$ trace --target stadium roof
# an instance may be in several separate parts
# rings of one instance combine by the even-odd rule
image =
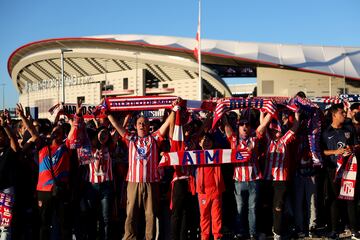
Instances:
[[[59,72],[59,50],[64,48],[75,49],[73,53],[68,53],[65,62],[67,71],[66,75],[74,74],[84,76],[119,70],[129,70],[133,68],[130,61],[111,58],[110,70],[106,69],[101,59],[106,58],[106,54],[93,54],[84,52],[92,49],[130,51],[153,54],[161,56],[166,55],[175,57],[171,60],[167,59],[169,64],[177,59],[177,65],[181,62],[188,67],[181,72],[165,68],[167,67],[156,62],[152,66],[150,57],[147,62],[143,59],[140,67],[146,68],[161,79],[171,80],[172,76],[181,79],[184,74],[193,78],[197,76],[196,62],[193,55],[193,50],[196,44],[196,39],[176,37],[140,35],[103,35],[87,37],[47,39],[27,44],[14,51],[8,61],[8,71],[18,89],[24,86],[24,82],[33,82],[48,78],[54,78]],[[280,44],[211,40],[202,39],[203,64],[208,64],[264,66],[309,72],[338,77],[345,77],[349,79],[360,80],[360,47],[324,46],[290,45]],[[208,68],[204,67],[208,78],[212,78],[214,85],[217,80],[220,85],[225,85],[223,81]]]

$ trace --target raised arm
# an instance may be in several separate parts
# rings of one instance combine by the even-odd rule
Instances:
[[[172,139],[173,137],[174,130],[175,126],[175,114],[171,114],[167,117],[170,118],[169,129],[169,138]]]
[[[175,113],[173,110],[167,118],[165,122],[163,123],[159,129],[159,134],[162,136],[164,136],[167,130],[171,123],[175,121]],[[172,138],[172,135],[171,136]]]
[[[172,138],[175,126],[175,116],[176,111],[181,111],[180,103],[183,101],[179,96],[172,104],[173,108],[171,112],[163,124],[159,129],[159,132],[161,136],[164,136],[168,127],[169,127],[169,138]]]
[[[38,140],[39,138],[39,134],[38,132],[30,120],[25,116],[23,106],[19,103],[18,103],[16,108],[16,112],[19,117],[29,132],[31,136],[31,137],[29,140],[29,141],[34,142]]]
[[[272,118],[271,114],[267,113],[266,116],[264,112],[260,111],[260,124],[257,129],[256,131],[261,135],[264,133]]]
[[[17,152],[19,148],[19,145],[16,137],[12,130],[7,123],[6,117],[3,115],[1,115],[0,118],[0,126],[3,127],[10,141],[10,146],[14,152]]]
[[[223,115],[222,120],[224,125],[225,131],[227,138],[231,137],[233,134],[233,130],[229,122],[226,114],[224,114],[224,117]]]
[[[295,117],[292,128],[290,129],[294,132],[296,132],[298,130],[299,126],[300,113],[299,112],[295,112]]]
[[[76,109],[76,115],[75,115],[71,125],[71,128],[68,134],[68,139],[72,139],[72,137],[74,133],[76,127],[79,122],[83,120],[82,117],[82,103],[80,100],[77,104]]]
[[[120,124],[120,122],[112,115],[111,114],[107,114],[107,116],[109,120],[112,125],[120,135],[122,137],[124,137],[126,133],[126,130],[122,124]],[[127,115],[126,119],[128,117]]]

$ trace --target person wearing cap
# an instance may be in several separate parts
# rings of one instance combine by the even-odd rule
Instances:
[[[256,219],[256,209],[259,185],[258,180],[263,178],[258,165],[258,156],[257,152],[258,140],[260,139],[271,119],[271,115],[269,113],[257,128],[255,134],[251,127],[250,123],[247,118],[241,118],[238,124],[238,135],[234,132],[232,127],[227,119],[225,114],[223,119],[226,135],[232,149],[247,149],[252,155],[249,161],[235,165],[233,178],[235,182],[235,191],[234,191],[237,207],[237,212],[236,223],[238,227],[236,235],[237,238],[241,238],[248,234],[247,228],[245,230],[246,223],[244,220],[246,216],[246,209],[248,209],[247,219],[248,219],[250,238],[255,239],[257,238]]]

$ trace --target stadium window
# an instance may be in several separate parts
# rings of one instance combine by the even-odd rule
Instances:
[[[274,92],[274,82],[273,80],[270,80],[266,81],[262,81],[262,93],[265,94],[273,94]]]
[[[85,96],[79,96],[81,97],[77,97],[77,102],[78,102],[82,101],[80,102],[85,103]]]
[[[128,89],[128,78],[123,78],[123,88],[124,90]]]

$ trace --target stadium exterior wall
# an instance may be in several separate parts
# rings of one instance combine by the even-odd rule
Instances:
[[[257,92],[258,96],[294,96],[299,91],[304,91],[307,95],[309,97],[334,96],[343,93],[344,88],[345,86],[345,92],[351,94],[360,94],[360,89],[358,85],[358,81],[351,80],[347,80],[344,85],[344,78],[329,76],[313,73],[300,72],[292,70],[258,67],[257,70]]]
[[[100,101],[103,96],[132,96],[155,95],[174,95],[179,96],[185,99],[197,99],[198,84],[197,79],[184,79],[180,81],[175,81],[161,82],[159,88],[155,88],[145,89],[145,69],[138,69],[111,73],[102,74],[90,76],[90,81],[83,84],[68,86],[70,85],[65,84],[65,89],[66,103],[76,103],[79,97],[83,97],[85,100],[84,104],[97,105]],[[26,92],[26,90],[19,94],[19,101],[25,106],[37,106],[39,109],[39,118],[46,118],[51,117],[47,110],[62,100],[62,95],[61,86],[59,87],[53,87]],[[106,86],[112,86],[113,90],[102,91],[103,87],[102,82],[104,82],[106,77],[107,81]],[[124,80],[128,81],[127,88],[124,89]],[[138,80],[136,83],[136,77]]]

